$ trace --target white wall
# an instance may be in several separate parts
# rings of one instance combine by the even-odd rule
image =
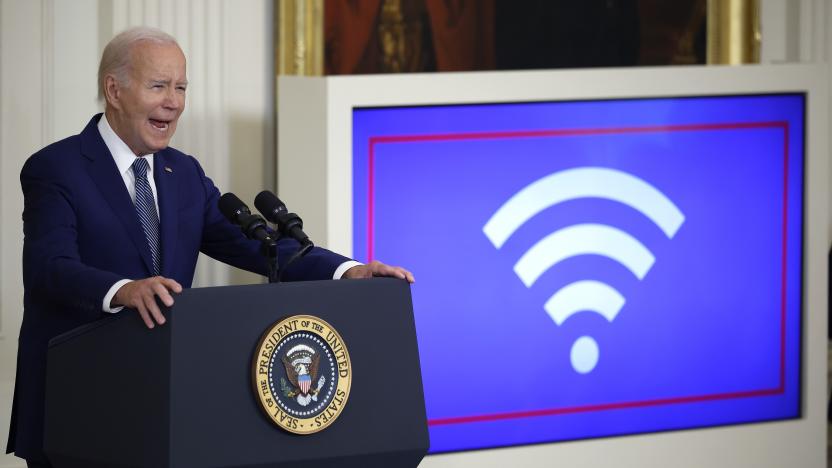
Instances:
[[[274,120],[272,2],[261,0],[0,0],[0,220],[0,340],[0,441],[5,448],[14,376],[17,335],[22,315],[21,251],[22,247],[21,196],[18,174],[27,157],[47,144],[79,132],[93,114],[100,111],[96,87],[97,64],[104,46],[113,34],[133,25],[158,26],[177,37],[188,59],[189,88],[186,109],[172,145],[197,157],[222,191],[235,191],[243,200],[251,200],[260,189],[274,187]],[[259,277],[232,269],[212,260],[200,258],[195,286],[260,282]],[[23,466],[18,458],[0,455],[0,468]]]

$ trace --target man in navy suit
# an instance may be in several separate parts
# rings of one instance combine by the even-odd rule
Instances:
[[[267,274],[267,264],[259,250],[259,243],[248,239],[218,211],[219,192],[194,158],[167,146],[184,109],[187,83],[185,57],[175,40],[163,32],[148,28],[134,28],[117,35],[104,50],[99,71],[99,86],[105,100],[105,113],[94,116],[80,134],[55,143],[30,157],[20,173],[25,202],[23,267],[24,287],[24,317],[20,333],[15,394],[7,452],[25,458],[29,467],[50,467],[43,451],[43,422],[47,344],[52,337],[125,308],[136,310],[149,329],[166,323],[156,301],[172,306],[175,294],[191,284],[199,251],[224,262],[259,274]],[[318,247],[284,272],[287,280],[355,278],[390,275],[413,282],[412,274],[403,269],[374,262],[366,266]],[[280,241],[279,258],[282,265],[299,246],[295,241]]]

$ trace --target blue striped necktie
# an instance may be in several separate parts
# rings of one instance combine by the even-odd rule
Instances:
[[[152,257],[154,275],[160,275],[160,262],[159,219],[157,214],[155,200],[149,182],[147,175],[149,167],[148,163],[144,158],[138,157],[131,166],[135,177],[135,203],[137,214],[143,229]]]

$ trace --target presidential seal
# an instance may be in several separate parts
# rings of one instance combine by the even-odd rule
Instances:
[[[295,315],[277,322],[264,333],[257,346],[253,364],[254,390],[261,407],[273,422],[283,429],[296,434],[311,434],[325,429],[340,415],[348,399],[351,382],[351,364],[349,354],[341,337],[331,325],[319,318],[307,315]]]

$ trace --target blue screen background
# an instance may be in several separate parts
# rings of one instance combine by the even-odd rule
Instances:
[[[353,250],[356,260],[369,261],[368,221],[372,218],[372,258],[407,267],[417,277],[412,289],[432,452],[440,452],[711,426],[799,417],[804,95],[746,96],[355,109],[353,113]],[[671,200],[686,218],[672,239],[642,213],[616,201],[590,197],[571,200],[548,207],[525,223],[498,250],[483,233],[483,226],[503,203],[524,187],[549,174],[580,167],[614,168],[646,180]],[[578,255],[556,264],[528,289],[513,271],[514,264],[536,241],[564,227],[593,222],[615,227],[637,238],[655,257],[655,263],[642,281],[613,259],[598,255]],[[627,301],[613,322],[589,310],[577,313],[558,326],[542,307],[555,291],[576,280],[596,280],[614,286]],[[570,349],[578,336],[592,336],[600,350],[597,366],[587,374],[577,373],[570,364]],[[575,130],[585,134],[539,135],[534,132]]]

